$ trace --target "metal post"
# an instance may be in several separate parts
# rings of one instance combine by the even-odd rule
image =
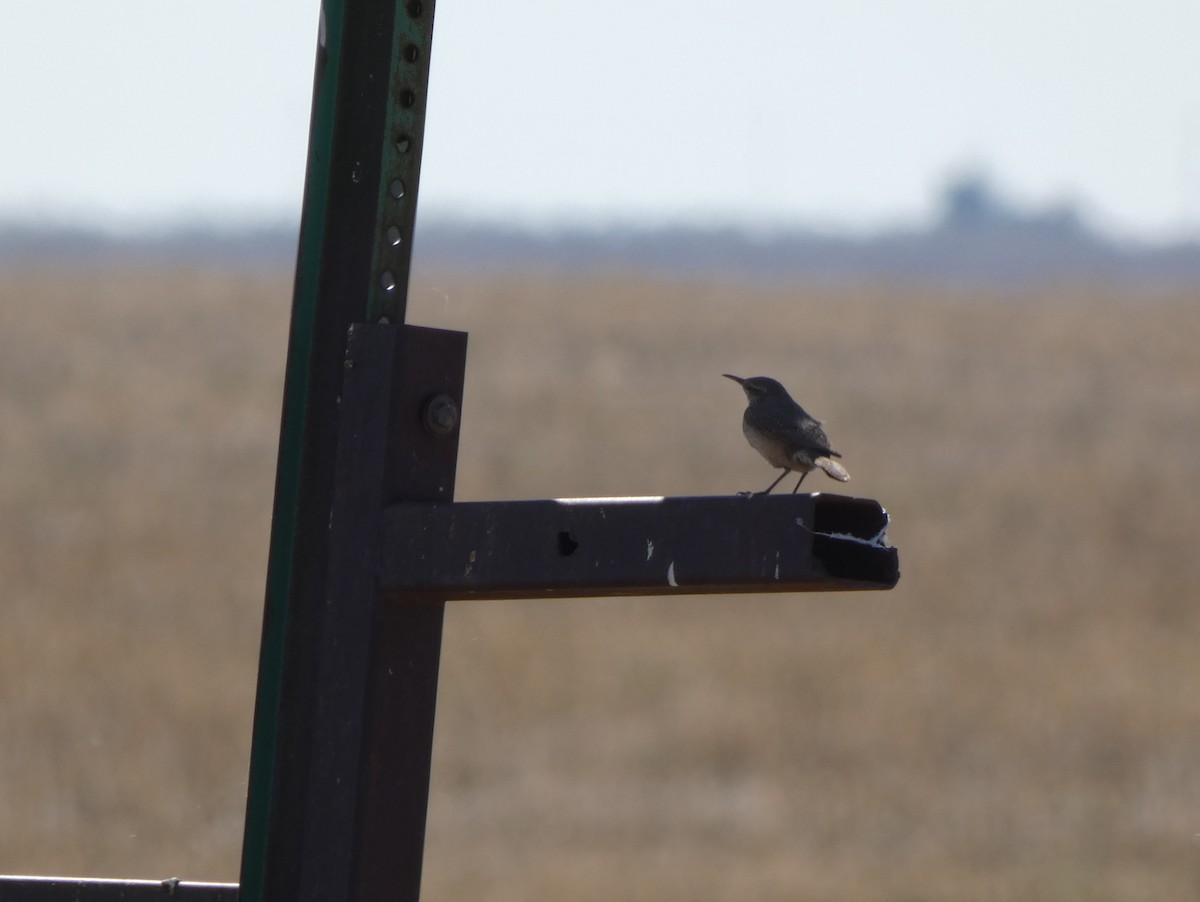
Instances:
[[[242,900],[300,900],[314,750],[322,614],[328,595],[331,550],[329,523],[334,498],[340,424],[338,410],[349,327],[356,323],[403,320],[421,151],[434,7],[434,0],[323,0],[308,161],[285,386],[241,875]]]

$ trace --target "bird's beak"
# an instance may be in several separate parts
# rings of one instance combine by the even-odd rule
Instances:
[[[722,375],[736,382],[744,387],[746,379],[727,373]]]

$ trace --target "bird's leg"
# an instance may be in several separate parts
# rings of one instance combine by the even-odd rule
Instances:
[[[808,473],[808,471],[803,471],[795,487],[793,488],[792,493],[795,494],[798,490],[801,484]]]
[[[787,474],[790,470],[784,469],[779,476],[764,492],[757,493],[762,495],[769,494]]]

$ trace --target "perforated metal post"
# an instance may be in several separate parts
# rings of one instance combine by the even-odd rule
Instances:
[[[390,387],[400,337],[390,344],[389,363],[359,360],[347,350],[352,325],[387,322],[396,331],[404,318],[422,144],[434,7],[433,0],[325,0],[322,8],[309,151],[286,378],[242,866],[243,900],[349,899],[359,890],[354,850],[359,831],[319,822],[322,816],[356,817],[359,790],[331,783],[344,774],[326,772],[330,761],[358,763],[350,746],[363,742],[364,723],[328,725],[332,694],[367,693],[353,704],[365,714],[370,708],[369,672],[353,687],[322,681],[345,648],[329,629],[331,622],[354,634],[358,654],[382,654],[361,629],[365,602],[360,577],[346,563],[356,540],[374,546],[369,513],[354,537],[330,535],[330,518],[345,487],[357,429],[404,420],[404,412],[389,407],[388,398],[357,399],[363,423],[355,424],[339,411],[339,395],[366,391],[352,366],[363,365]],[[377,508],[385,500],[382,483],[362,480],[366,508]],[[391,898],[415,898],[419,869],[408,889]],[[364,578],[370,581],[370,554],[363,555]],[[343,618],[329,613],[344,604],[352,613]],[[418,627],[429,634],[437,655],[433,626]]]

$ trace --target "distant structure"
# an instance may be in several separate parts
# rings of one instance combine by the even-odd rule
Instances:
[[[1053,236],[1079,238],[1088,232],[1076,207],[1068,203],[1061,203],[1042,210],[1026,211],[1018,209],[1000,196],[987,176],[981,173],[974,172],[952,180],[942,194],[942,215],[936,229],[944,232],[1017,231],[1031,231],[1043,238]]]
[[[1093,226],[1074,203],[1065,201],[1034,209],[1008,199],[983,172],[971,171],[950,179],[939,192],[937,214],[925,225],[889,229],[866,235],[839,234],[798,226],[750,233],[735,227],[709,224],[579,226],[537,230],[477,221],[434,218],[421,224],[414,257],[416,267],[493,272],[513,268],[545,267],[567,272],[619,269],[663,275],[768,280],[804,280],[815,283],[896,282],[1019,289],[1050,284],[1098,283],[1148,289],[1200,286],[1200,241],[1141,243],[1111,236]],[[220,230],[184,226],[177,230],[128,236],[0,221],[0,265],[95,265],[208,265],[286,269],[294,266],[298,235],[294,225]]]

